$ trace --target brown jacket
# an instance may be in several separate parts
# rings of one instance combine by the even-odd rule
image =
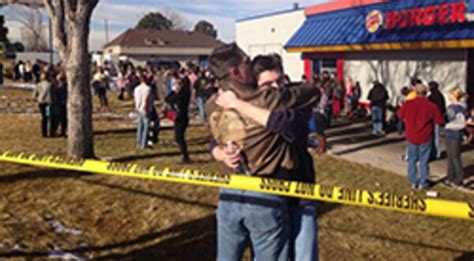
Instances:
[[[279,178],[288,178],[288,170],[292,170],[298,168],[301,160],[298,155],[301,155],[296,150],[301,149],[296,146],[289,143],[280,135],[272,132],[267,128],[249,119],[242,116],[234,110],[224,110],[215,103],[217,96],[213,96],[208,101],[206,107],[206,111],[211,129],[212,135],[219,145],[225,145],[229,140],[238,144],[247,159],[249,171],[251,175],[262,176],[273,176]],[[239,98],[261,108],[269,109],[271,111],[282,109],[299,109],[317,106],[320,96],[317,89],[307,85],[295,86],[285,90],[281,91],[271,87],[254,88],[233,82],[226,81],[219,84],[221,89],[234,91]]]

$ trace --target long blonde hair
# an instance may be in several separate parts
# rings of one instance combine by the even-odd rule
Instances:
[[[468,97],[466,93],[460,88],[458,87],[453,87],[449,92],[458,102],[460,101],[464,101]]]

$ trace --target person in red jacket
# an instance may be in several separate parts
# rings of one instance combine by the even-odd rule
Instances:
[[[412,189],[423,189],[428,188],[428,181],[427,181],[429,173],[428,165],[431,151],[431,143],[433,132],[434,124],[440,125],[444,124],[444,120],[439,110],[434,103],[430,102],[426,96],[429,89],[425,85],[419,84],[415,87],[417,95],[415,99],[405,102],[397,113],[398,117],[404,121],[406,130],[405,131],[405,135],[408,145],[408,178]],[[417,169],[417,164],[419,161],[419,172]]]

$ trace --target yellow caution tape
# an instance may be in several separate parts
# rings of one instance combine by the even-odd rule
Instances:
[[[81,160],[67,159],[56,156],[39,156],[32,154],[4,152],[0,157],[0,161],[36,166],[85,172],[165,181],[225,188],[247,190],[306,199],[389,210],[442,217],[465,219],[474,221],[474,204],[471,203],[429,198],[412,193],[408,194],[397,194],[389,192],[378,192],[366,190],[291,181],[236,175],[225,175],[217,173],[205,173],[195,170],[188,170],[174,171],[168,168],[159,171],[154,167],[144,168],[134,164],[129,164],[99,161],[95,160]]]

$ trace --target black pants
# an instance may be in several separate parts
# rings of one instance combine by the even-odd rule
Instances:
[[[183,121],[177,119],[174,123],[175,137],[175,141],[177,142],[183,157],[183,161],[189,161],[189,156],[185,139],[185,133],[188,125],[188,121],[187,120]]]
[[[150,127],[152,123],[153,125],[153,127],[149,129],[151,129],[152,133],[151,137],[149,137],[153,143],[157,143],[159,140],[160,122],[159,116],[158,113],[155,108],[154,108],[152,112],[151,111],[150,122]]]
[[[67,106],[65,105],[62,105],[58,106],[58,125],[60,126],[61,130],[60,136],[66,136],[67,130]]]
[[[107,90],[106,88],[100,87],[97,92],[98,92],[98,96],[100,103],[100,107],[108,107]]]
[[[41,117],[41,131],[42,137],[47,137],[48,135],[48,117],[47,112],[48,104],[44,103],[40,103],[39,106],[40,113]]]
[[[124,96],[125,90],[124,88],[119,88],[119,95],[117,97],[118,100],[124,100]]]
[[[446,139],[446,143],[447,157],[448,165],[447,163],[448,173],[447,180],[457,185],[462,185],[464,175],[464,171],[462,166],[461,157],[461,140],[454,140]]]
[[[325,131],[327,127],[327,121],[326,117],[322,114],[318,112],[316,112],[315,114],[314,112],[314,117],[316,129],[316,132],[319,136],[324,137],[325,137]]]

